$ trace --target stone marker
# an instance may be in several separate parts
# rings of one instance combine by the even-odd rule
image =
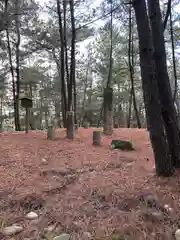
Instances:
[[[93,131],[93,145],[96,146],[100,146],[101,144],[101,132],[99,131]]]
[[[53,126],[48,126],[47,133],[47,139],[52,140],[54,139],[54,130]]]

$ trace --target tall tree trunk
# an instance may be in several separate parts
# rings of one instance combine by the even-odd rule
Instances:
[[[17,102],[16,99],[16,86],[15,82],[14,69],[12,61],[12,53],[11,49],[10,40],[9,34],[8,25],[6,25],[6,33],[7,43],[8,55],[9,59],[10,69],[12,79],[12,83],[13,99],[14,112],[14,116],[15,130],[18,131],[19,129],[19,124],[18,119],[19,113],[18,115],[18,110],[16,102]],[[5,1],[5,11],[8,16],[7,7],[8,1]]]
[[[16,19],[15,17],[16,29],[17,38],[16,45],[16,77],[16,111],[17,117],[16,115],[17,121],[17,126],[19,132],[21,130],[20,123],[19,109],[20,107],[19,101],[20,89],[20,48],[19,50],[20,46],[21,39],[20,34],[20,11],[19,0],[16,0],[15,4],[16,6]]]
[[[132,101],[133,101],[134,110],[137,122],[138,129],[139,128],[141,128],[141,124],[139,116],[138,111],[136,100],[134,85],[134,47],[133,43],[134,39],[133,40],[132,25],[132,9],[130,5],[129,10],[129,35],[128,58],[129,69],[131,85],[131,93],[129,94],[132,94],[132,100],[130,99]],[[131,120],[131,115],[129,117]],[[131,108],[131,104],[130,102],[130,106]],[[131,111],[128,112],[131,113]]]
[[[73,85],[75,85],[75,39],[76,35],[75,30],[75,25],[74,8],[74,0],[69,0],[70,7],[71,19],[71,30],[72,34],[71,43],[71,56],[70,73],[70,81],[68,90],[69,94],[68,108],[69,112],[72,108],[72,102],[73,94],[72,96],[73,89]],[[75,102],[74,104],[76,104]]]
[[[148,117],[150,137],[155,159],[156,171],[157,175],[162,176],[171,176],[173,173],[173,168],[171,156],[169,151],[169,147],[166,140],[166,136],[164,132],[163,120],[162,116],[161,105],[160,101],[159,96],[158,86],[155,74],[155,65],[153,57],[153,48],[152,37],[151,33],[150,26],[147,14],[146,4],[145,0],[137,0],[139,1],[133,0],[133,6],[135,11],[139,41],[140,54],[141,70],[142,83],[144,100],[145,105],[146,115]]]
[[[0,132],[3,132],[3,120],[4,122],[3,115],[3,94],[0,98]]]
[[[12,60],[12,55],[10,43],[9,33],[8,29],[6,29],[7,45],[8,51],[8,55],[9,59],[10,69],[12,81],[12,85],[13,99],[14,112],[14,116],[15,130],[18,131],[18,127],[17,112],[16,97],[16,88],[15,81],[14,70]]]
[[[60,129],[61,128],[61,124],[60,113],[60,103],[56,101],[55,100],[55,105],[54,103],[55,109],[55,116],[57,121],[57,125]]]
[[[62,87],[61,74],[61,65],[58,59],[57,58],[56,53],[55,55],[55,51],[53,48],[52,52],[54,60],[56,64],[58,74],[60,81],[59,89],[61,93],[61,110],[62,114],[63,126],[66,127],[66,108],[67,106],[65,108],[64,99],[66,99],[66,87],[65,89]],[[65,90],[65,95],[64,96],[64,92]]]
[[[177,78],[176,63],[175,54],[174,37],[173,29],[172,16],[172,11],[170,7],[170,32],[171,38],[172,54],[173,65],[174,81],[174,86],[173,99],[174,103],[176,101],[177,91],[178,91],[177,87],[178,89]]]
[[[31,130],[35,130],[35,120],[33,110],[31,107],[29,110],[29,123]],[[29,88],[30,98],[33,99],[33,91],[32,84],[29,84]]]
[[[85,109],[86,97],[88,82],[88,77],[89,63],[89,59],[88,61],[86,71],[85,77],[84,88],[84,92],[83,97],[81,110],[80,119],[80,125],[84,124],[83,123],[84,113],[85,112],[84,109],[85,111],[84,107]]]
[[[69,72],[68,61],[68,57],[67,42],[67,38],[66,23],[67,19],[66,18],[66,12],[67,4],[67,0],[63,0],[63,7],[64,21],[63,20],[64,24],[63,28],[64,30],[64,43],[65,59],[65,65],[66,73],[67,85],[69,85],[69,80],[70,82],[69,76]]]
[[[67,125],[67,137],[70,138],[74,138],[75,132],[75,127],[74,122],[76,122],[76,89],[75,70],[75,41],[76,35],[75,30],[75,26],[74,7],[74,0],[69,0],[70,9],[71,23],[71,34],[72,32],[71,40],[71,54],[70,73],[70,79],[68,87],[68,106]],[[74,104],[74,112],[72,111],[73,107],[72,104]],[[73,91],[74,93],[74,100],[73,97]]]
[[[156,70],[156,76],[158,84],[159,91],[162,108],[162,114],[163,118],[168,141],[170,148],[174,166],[178,168],[180,165],[180,133],[179,129],[178,120],[173,100],[173,98],[169,78],[167,70],[166,60],[165,41],[164,43],[163,25],[160,8],[159,0],[148,0],[148,7],[151,26],[153,39],[154,51],[154,55]]]
[[[108,76],[107,85],[105,89],[104,90],[104,127],[103,132],[108,135],[112,135],[113,131],[113,88],[111,88],[112,74],[112,56],[113,46],[112,39],[113,29],[112,31],[113,25],[113,18],[112,13],[113,15],[112,6],[112,0],[110,0],[111,8],[111,13],[110,30],[110,48],[109,65],[109,72]]]
[[[62,103],[63,103],[64,111],[65,116],[66,116],[67,110],[67,105],[66,88],[65,79],[65,75],[64,68],[65,70],[64,51],[64,36],[62,22],[61,11],[61,7],[60,2],[61,1],[57,0],[57,6],[58,18],[59,26],[59,30],[61,45],[61,50],[60,54],[61,58],[61,67],[60,65],[61,73],[61,92],[63,100]],[[64,124],[66,125],[65,122]]]

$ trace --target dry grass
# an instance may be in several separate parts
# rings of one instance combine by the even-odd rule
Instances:
[[[180,178],[178,172],[176,178],[166,179],[160,179],[155,177],[153,167],[153,156],[146,130],[130,129],[120,129],[115,131],[112,137],[103,136],[102,142],[102,146],[96,148],[92,146],[92,133],[93,129],[79,129],[76,140],[72,141],[65,140],[65,130],[56,130],[56,141],[50,141],[46,140],[46,134],[41,132],[30,132],[28,135],[23,133],[15,133],[1,134],[0,165],[0,221],[1,227],[17,222],[22,224],[26,229],[14,239],[21,239],[28,236],[38,240],[44,233],[44,228],[52,224],[56,224],[56,229],[53,234],[64,231],[72,233],[74,240],[78,240],[83,232],[90,232],[93,239],[99,240],[103,239],[120,240],[126,239],[130,240],[173,239],[173,232],[179,227],[180,205],[179,193],[180,185]],[[136,150],[131,152],[125,152],[109,149],[112,138],[119,138],[133,141]],[[141,198],[147,195],[153,195],[157,205],[157,211],[161,213],[160,218],[152,215],[154,206],[149,207]],[[23,216],[30,210],[34,210],[40,214],[40,222],[26,221]],[[174,209],[173,213],[169,214],[163,211],[163,204],[168,204]],[[47,160],[47,164],[42,163],[42,159]]]

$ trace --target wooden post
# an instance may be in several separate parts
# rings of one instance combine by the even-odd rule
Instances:
[[[100,146],[101,144],[101,132],[99,131],[93,131],[93,145],[96,146]]]
[[[75,135],[75,129],[74,116],[74,112],[72,111],[68,111],[67,114],[67,138],[70,139],[74,139]]]

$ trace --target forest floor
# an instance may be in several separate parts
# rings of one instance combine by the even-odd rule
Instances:
[[[21,133],[8,133],[0,134],[0,222],[2,232],[5,227],[15,223],[21,224],[24,230],[12,239],[50,239],[58,234],[65,232],[71,234],[73,240],[100,239],[122,240],[126,239],[130,240],[153,239],[174,239],[173,234],[180,226],[180,174],[176,172],[176,177],[169,179],[159,179],[155,175],[153,155],[149,140],[148,133],[145,129],[122,129],[114,130],[113,136],[102,136],[102,147],[92,147],[92,133],[94,129],[84,129],[80,128],[74,141],[66,140],[65,135],[65,129],[56,129],[56,139],[52,141],[46,139],[46,133],[42,132],[32,131],[27,134]],[[126,139],[132,141],[135,147],[135,151],[126,152],[110,149],[111,139]],[[24,217],[30,210],[37,213],[39,218],[35,220],[28,220]],[[47,230],[47,226],[52,226],[53,231]],[[8,239],[2,233],[0,239]],[[171,211],[166,208],[165,204],[171,206]]]

